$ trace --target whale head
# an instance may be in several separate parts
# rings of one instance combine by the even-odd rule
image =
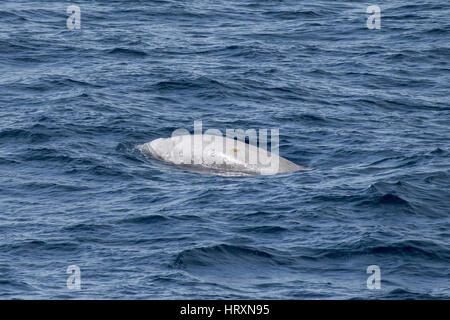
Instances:
[[[170,139],[160,138],[152,141],[143,145],[143,150],[146,151],[156,158],[160,159],[164,159],[168,158],[169,155],[174,146],[174,141]]]

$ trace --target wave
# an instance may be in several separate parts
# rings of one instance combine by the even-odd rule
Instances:
[[[3,252],[7,252],[11,254],[27,254],[31,252],[38,252],[42,254],[49,254],[54,252],[67,253],[73,253],[79,250],[80,248],[79,244],[75,242],[61,241],[53,241],[31,240],[25,240],[27,241],[16,242],[8,244],[5,244],[0,247]]]
[[[118,55],[134,57],[144,57],[148,55],[146,52],[140,50],[127,48],[114,48],[106,51],[107,54]]]
[[[225,89],[229,87],[223,83],[219,81],[205,76],[200,77],[192,78],[191,79],[187,78],[182,79],[168,80],[160,81],[153,85],[154,88],[160,90],[183,90],[202,89],[206,89],[210,90],[215,89]]]
[[[356,242],[339,244],[336,248],[305,248],[301,258],[310,260],[327,259],[348,259],[352,257],[363,256],[377,257],[388,256],[418,258],[430,261],[439,262],[446,262],[450,260],[450,246],[431,241],[417,240],[408,240],[393,242],[386,242],[378,240],[374,238],[364,238]]]
[[[255,268],[267,266],[278,266],[286,264],[287,260],[265,251],[247,246],[240,246],[224,244],[220,244],[218,245],[210,246],[184,250],[177,255],[173,264],[174,267],[183,269],[201,267],[228,266],[234,266],[240,268],[250,267]]]
[[[148,216],[130,217],[120,220],[120,223],[137,224],[157,224],[169,222],[170,220],[169,218],[161,215],[146,215]]]

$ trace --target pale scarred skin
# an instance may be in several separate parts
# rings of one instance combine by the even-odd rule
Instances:
[[[267,175],[304,170],[305,168],[294,163],[275,154],[241,141],[214,135],[202,134],[204,135],[182,135],[169,138],[160,138],[138,146],[141,151],[163,161],[173,164],[185,167],[189,169],[221,175]]]

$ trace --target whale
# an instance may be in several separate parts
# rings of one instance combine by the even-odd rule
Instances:
[[[143,153],[164,162],[184,168],[188,170],[202,173],[206,173],[223,176],[246,176],[269,175],[306,170],[308,169],[279,156],[275,151],[270,152],[260,147],[241,141],[218,135],[208,134],[186,134],[164,138],[159,138],[147,143],[136,146]]]

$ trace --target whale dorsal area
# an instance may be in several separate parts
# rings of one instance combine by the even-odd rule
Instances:
[[[244,142],[239,140],[232,139],[216,135],[201,134],[199,135],[183,135],[166,138],[160,138],[138,146],[141,151],[152,156],[157,159],[195,171],[204,172],[221,175],[233,176],[246,175],[267,175],[304,170],[305,168],[266,150]]]

